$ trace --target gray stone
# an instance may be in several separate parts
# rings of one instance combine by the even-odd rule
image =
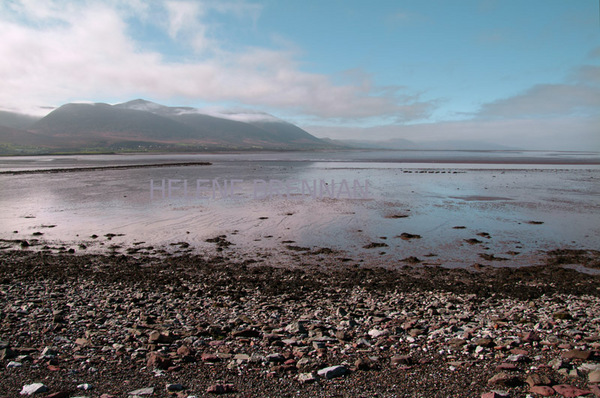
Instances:
[[[588,363],[584,363],[578,368],[581,370],[587,372],[600,371],[600,364]]]
[[[588,379],[589,383],[600,383],[600,370],[595,370],[588,374]]]
[[[307,357],[304,357],[299,360],[296,365],[300,369],[304,368],[309,367],[311,363],[311,359]]]
[[[250,361],[250,356],[246,354],[237,354],[232,358],[239,364],[246,363]]]
[[[339,365],[335,365],[337,366],[332,366],[318,370],[317,374],[322,377],[327,378],[325,379],[330,379],[343,376],[349,372],[347,368],[345,366]]]
[[[45,347],[40,356],[42,358],[54,358],[57,354],[58,356],[58,351],[53,347]]]
[[[300,373],[298,376],[298,381],[303,384],[315,382],[317,380],[314,374],[312,373]]]
[[[36,393],[47,392],[48,388],[42,383],[32,383],[34,384],[24,385],[22,388],[20,395],[31,395]]]
[[[128,394],[128,395],[135,396],[148,396],[153,394],[154,392],[154,387],[148,387],[146,388],[139,389],[132,391],[131,390]]]
[[[376,328],[369,330],[368,333],[371,338],[375,339],[379,337],[384,336],[388,334],[388,332],[389,331],[385,330],[374,329]]]
[[[564,368],[565,364],[562,359],[558,358],[555,359],[550,361],[548,364],[551,368],[555,370],[559,370],[560,368]]]
[[[422,329],[418,328],[413,328],[408,331],[408,334],[413,337],[416,337],[421,335],[425,333],[426,332]]]
[[[521,354],[515,354],[517,355],[512,355],[508,356],[506,360],[512,362],[526,362],[528,358],[525,355]]]
[[[293,322],[291,323],[285,327],[285,331],[295,334],[304,334],[308,333],[304,325],[305,322]]]

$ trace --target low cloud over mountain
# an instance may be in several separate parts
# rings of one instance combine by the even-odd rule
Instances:
[[[139,99],[116,105],[77,103],[66,104],[54,110],[44,117],[36,118],[8,112],[0,112],[0,153],[96,152],[101,151],[137,151],[154,150],[191,151],[224,149],[233,150],[263,149],[276,150],[323,149],[335,147],[331,142],[321,140],[292,124],[265,113],[243,111],[239,112],[225,111],[204,113],[197,109],[186,107],[170,107]]]

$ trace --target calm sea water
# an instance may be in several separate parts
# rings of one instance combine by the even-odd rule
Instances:
[[[305,261],[297,247],[311,249],[328,248],[338,251],[340,256],[390,266],[401,265],[403,259],[413,256],[426,263],[450,266],[467,266],[477,263],[525,265],[536,261],[541,251],[557,248],[577,248],[598,249],[600,233],[600,157],[597,153],[388,151],[354,151],[348,152],[212,154],[186,155],[140,155],[52,156],[0,158],[0,171],[210,161],[211,166],[145,168],[58,173],[0,174],[0,239],[39,241],[51,247],[73,248],[78,252],[124,252],[128,246],[149,247],[174,252],[182,247],[176,243],[186,242],[190,251],[204,253],[214,251],[216,245],[205,240],[223,235],[234,245],[224,251],[234,256],[258,256],[276,261]],[[407,240],[400,238],[404,232],[422,237]],[[491,256],[509,259],[505,261],[489,260]],[[476,239],[482,243],[468,244],[467,239]],[[78,248],[83,241],[86,250]],[[107,234],[117,234],[108,240]]]

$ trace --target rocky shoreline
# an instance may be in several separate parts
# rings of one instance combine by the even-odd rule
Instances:
[[[600,277],[565,268],[563,264],[598,267],[598,252],[551,251],[544,265],[520,268],[447,269],[439,267],[409,266],[396,270],[343,264],[267,267],[253,261],[190,255],[161,258],[147,256],[54,254],[11,250],[0,252],[0,397],[15,397],[29,392],[37,397],[197,397],[223,394],[234,397],[475,397],[600,396]]]

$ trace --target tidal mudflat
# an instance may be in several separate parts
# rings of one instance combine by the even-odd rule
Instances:
[[[419,155],[390,152],[197,155],[65,157],[6,160],[1,171],[26,171],[31,174],[0,174],[1,192],[0,236],[4,248],[26,247],[54,252],[144,254],[149,255],[210,254],[215,248],[215,238],[230,243],[217,247],[233,257],[240,256],[274,264],[285,259],[295,263],[313,253],[335,252],[341,257],[386,267],[400,267],[406,264],[452,267],[471,267],[479,264],[510,266],[534,265],[551,249],[596,250],[600,234],[599,167],[590,157],[558,156],[518,157],[512,153],[483,164],[481,154],[457,153],[452,164],[448,154],[439,154],[432,160],[429,153]],[[211,165],[159,167],[139,167],[144,164],[195,162],[202,161]],[[138,168],[86,170],[91,167],[134,165]],[[48,173],[53,168],[85,170],[75,173]]]

